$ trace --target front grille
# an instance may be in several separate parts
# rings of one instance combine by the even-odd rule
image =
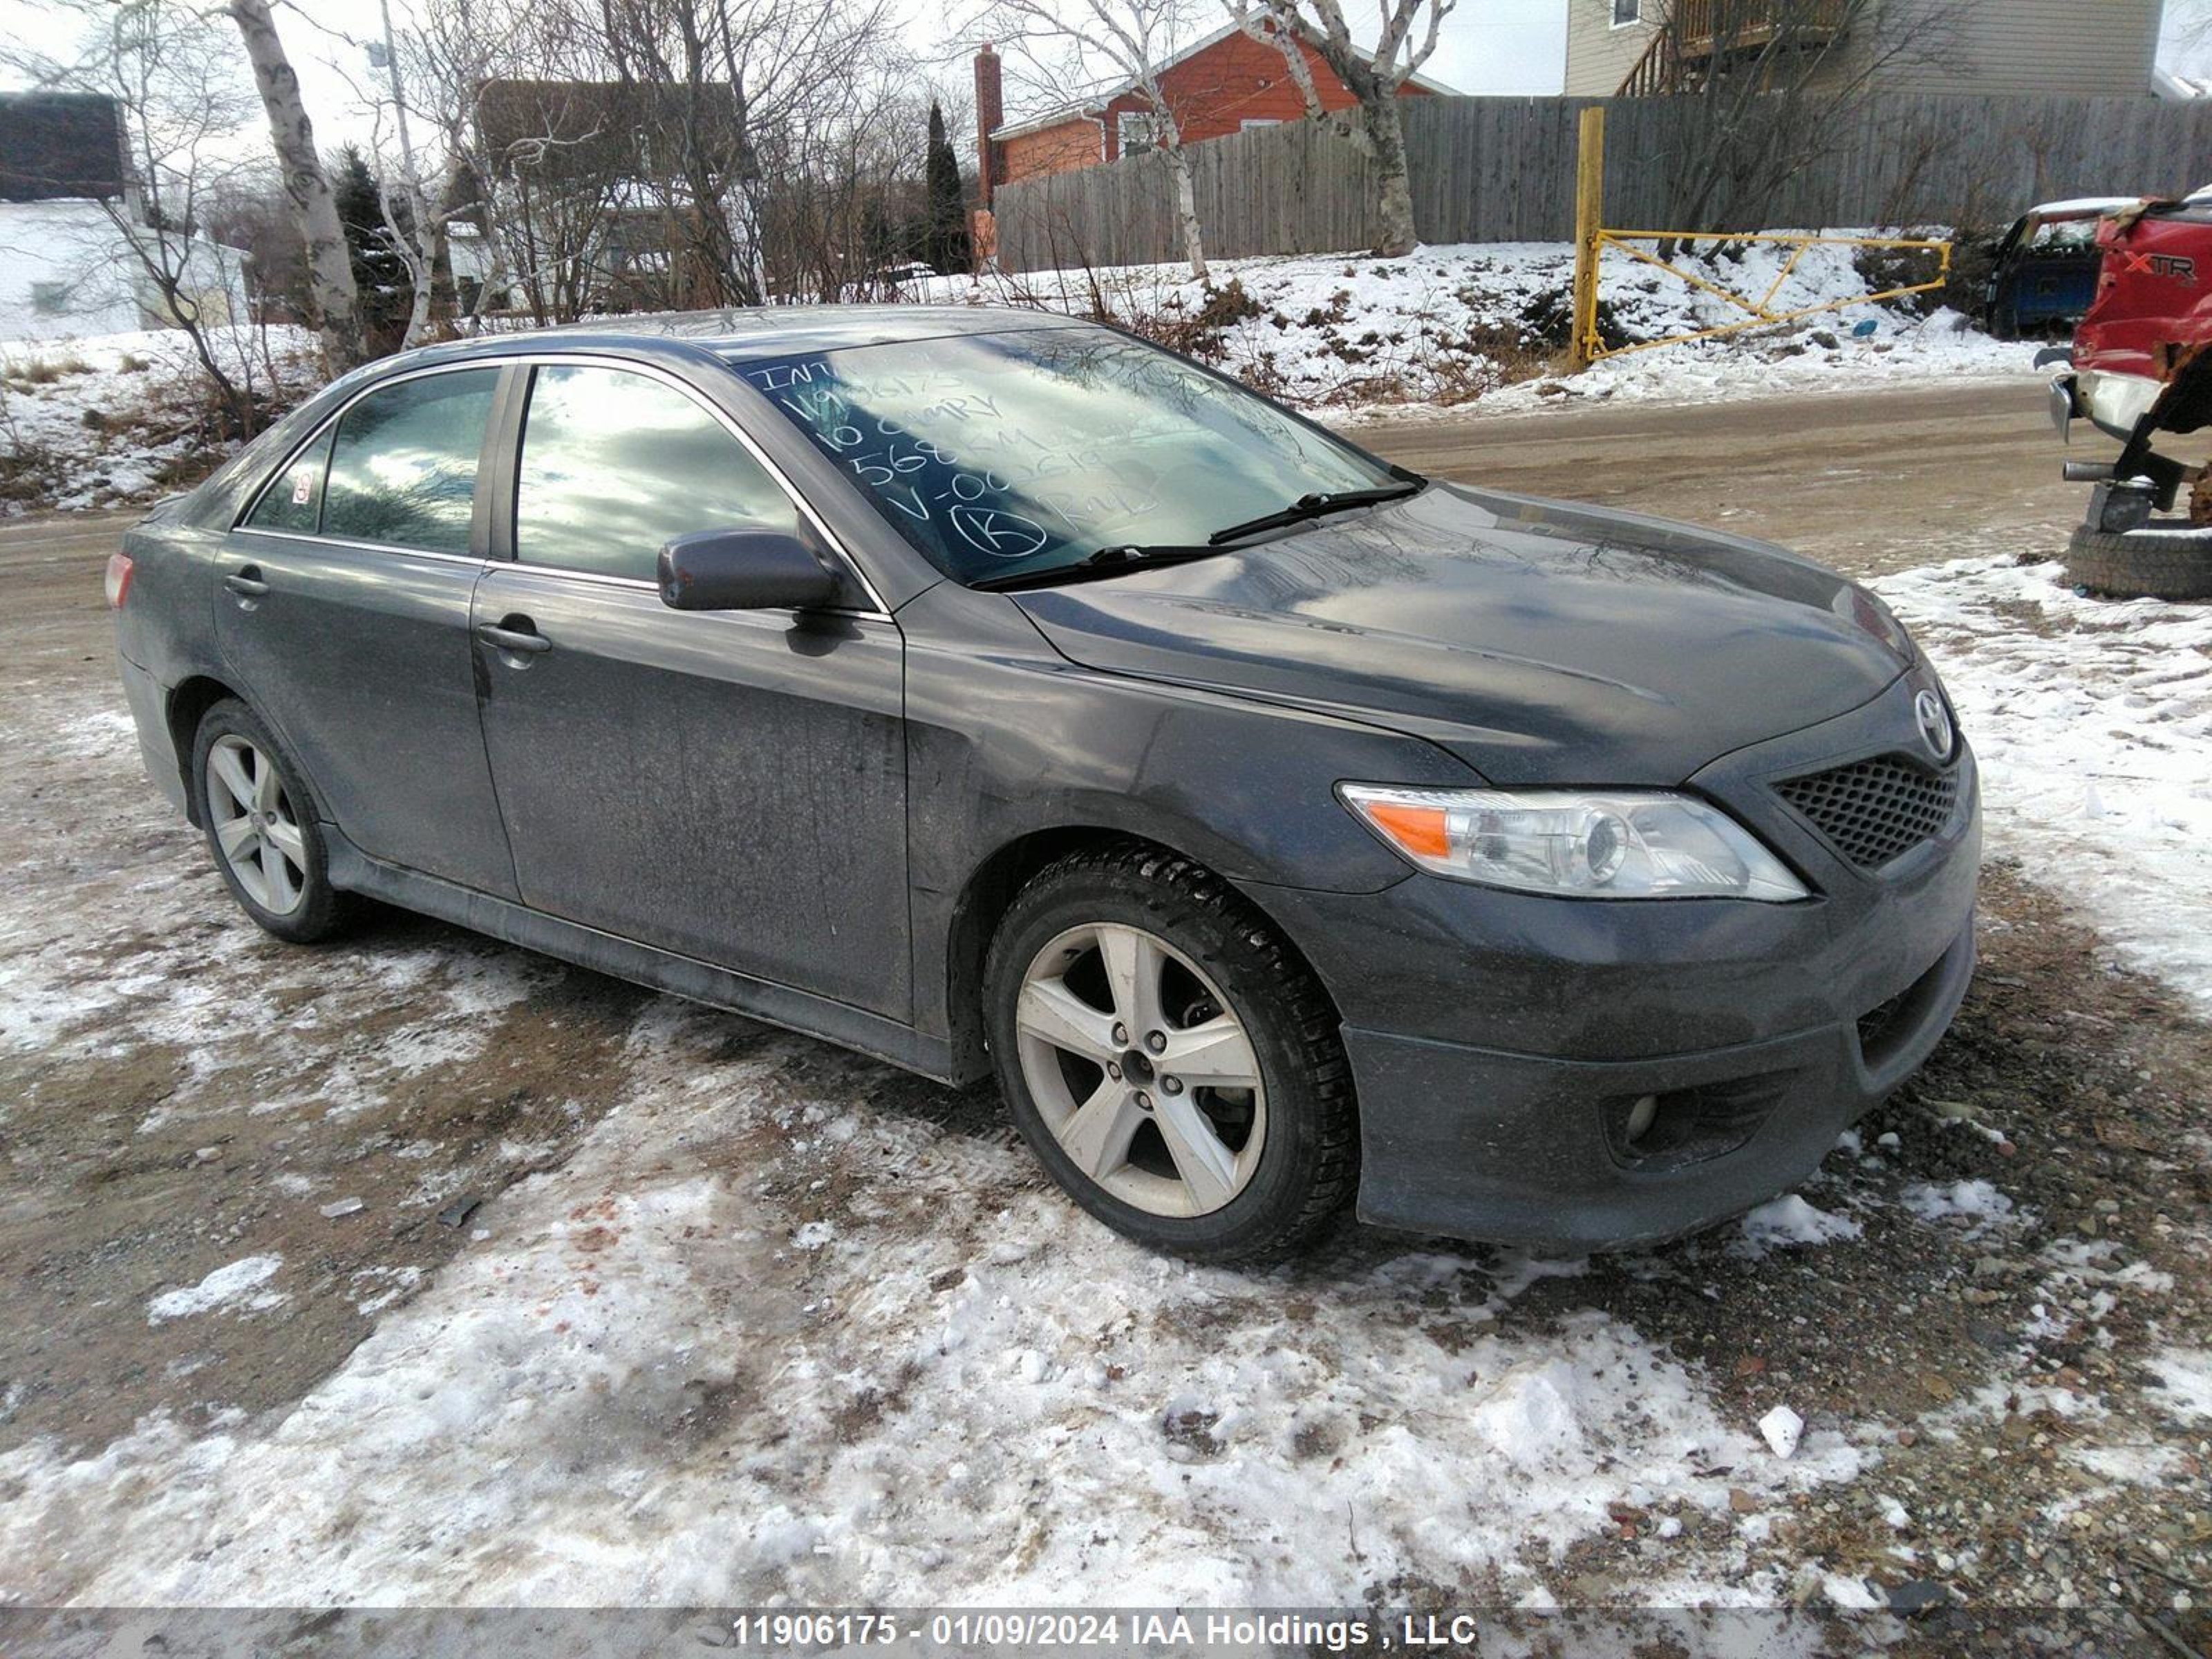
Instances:
[[[1881,756],[1778,783],[1776,791],[1852,864],[1868,871],[1881,868],[1940,831],[1952,818],[1960,786],[1956,769],[1938,773],[1902,755]]]

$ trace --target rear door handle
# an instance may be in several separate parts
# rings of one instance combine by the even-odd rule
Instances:
[[[479,624],[475,630],[477,637],[487,644],[503,651],[526,654],[541,653],[552,649],[552,642],[530,628],[526,618],[508,618],[507,622],[522,623],[521,627],[512,627],[503,624]]]
[[[253,598],[265,594],[269,590],[269,584],[262,579],[259,567],[250,564],[224,578],[224,585],[232,592],[243,598]]]

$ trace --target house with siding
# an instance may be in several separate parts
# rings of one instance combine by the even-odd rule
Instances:
[[[2068,96],[2153,96],[2163,0],[1568,0],[1565,94],[1574,96],[1610,96],[1678,90],[1735,52],[1758,51],[1782,28],[1808,42],[1837,37],[1822,73],[1853,77],[1871,61],[1873,83],[1883,91]],[[1666,25],[1670,15],[1680,19],[1669,42]]]
[[[1157,112],[1149,95],[1130,82],[1017,124],[1005,122],[1000,58],[988,44],[975,57],[981,201],[988,209],[994,185],[1109,162],[1152,147]],[[1279,48],[1230,24],[1177,53],[1157,71],[1161,89],[1184,143],[1201,142],[1251,128],[1298,119],[1306,113],[1302,94]],[[1352,106],[1355,97],[1316,52],[1300,44],[1322,106],[1332,112]],[[1401,86],[1401,96],[1421,96],[1451,90],[1418,75]]]
[[[128,164],[122,109],[116,100],[95,94],[0,92],[0,341],[77,337],[174,325],[169,300],[148,265],[148,257],[175,283],[179,304],[208,324],[246,320],[246,257],[241,251],[150,223],[143,192]]]

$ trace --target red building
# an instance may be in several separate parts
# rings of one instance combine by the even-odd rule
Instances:
[[[1028,178],[1109,162],[1152,146],[1152,99],[1132,84],[1017,125],[1005,125],[1000,58],[988,44],[975,58],[981,200],[988,210],[995,186]],[[1302,95],[1278,48],[1231,25],[1201,40],[1172,58],[1158,71],[1161,89],[1185,143],[1218,137],[1248,128],[1294,120],[1305,114]],[[1352,106],[1355,98],[1318,54],[1301,46],[1323,108],[1334,112]],[[1401,88],[1401,96],[1449,92],[1434,82],[1413,76]]]

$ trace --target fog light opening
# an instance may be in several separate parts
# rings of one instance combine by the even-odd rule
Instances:
[[[1785,1093],[1796,1074],[1774,1072],[1635,1096],[1618,1095],[1603,1103],[1605,1136],[1612,1156],[1625,1166],[1648,1173],[1665,1173],[1733,1152],[1752,1138]]]

